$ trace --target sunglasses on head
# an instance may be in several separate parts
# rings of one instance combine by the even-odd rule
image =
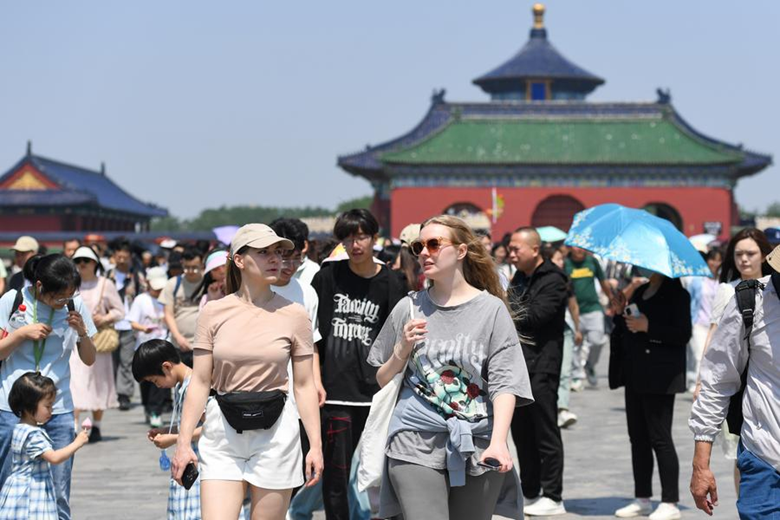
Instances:
[[[410,246],[412,252],[415,256],[419,256],[422,252],[426,248],[431,255],[439,251],[444,246],[453,244],[454,242],[442,237],[428,239],[427,241],[419,240],[413,241]]]

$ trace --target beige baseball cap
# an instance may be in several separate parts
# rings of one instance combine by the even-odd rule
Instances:
[[[767,263],[777,272],[780,273],[780,245],[778,245],[766,258]]]
[[[421,228],[421,224],[409,224],[403,228],[401,232],[399,237],[402,243],[409,245],[417,239],[418,239],[420,234]]]
[[[22,236],[17,239],[15,245],[11,249],[15,251],[22,252],[32,252],[37,253],[39,250],[39,245],[38,241],[34,238],[30,236]]]
[[[268,225],[252,223],[242,226],[236,233],[232,240],[230,252],[231,256],[236,254],[242,247],[265,248],[275,244],[279,244],[285,249],[294,249],[294,243],[288,239],[280,237]]]

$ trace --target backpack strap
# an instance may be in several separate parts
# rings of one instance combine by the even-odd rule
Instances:
[[[763,285],[758,280],[753,279],[740,282],[735,289],[735,294],[737,302],[737,306],[742,318],[745,329],[745,338],[748,342],[749,347],[750,337],[754,321],[755,303],[756,293],[758,289],[763,289]]]
[[[21,290],[16,290],[15,297],[9,315],[9,320],[13,315],[18,309],[23,302],[23,294]]]
[[[176,282],[175,287],[173,293],[173,305],[175,308],[176,304],[176,300],[178,291],[180,288],[182,284],[182,275],[178,275],[176,279]],[[186,295],[185,293],[185,297],[186,299]]]
[[[771,276],[771,283],[773,284],[776,294],[777,292],[778,297],[780,297],[780,273],[778,272],[773,272]]]

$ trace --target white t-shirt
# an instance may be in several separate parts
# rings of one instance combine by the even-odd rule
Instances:
[[[125,310],[125,319],[119,321],[115,323],[115,329],[119,331],[127,331],[132,330],[131,327],[130,322],[127,318],[130,309],[129,308],[127,296],[123,298],[123,303]],[[117,290],[121,290],[126,282],[127,274],[115,269],[114,276]]]
[[[74,411],[70,389],[70,358],[78,338],[76,331],[67,324],[68,307],[54,311],[51,315],[52,308],[37,301],[37,311],[38,323],[49,323],[49,317],[52,316],[51,326],[52,331],[43,345],[44,349],[40,364],[41,374],[54,380],[57,390],[53,410],[55,415]],[[35,370],[34,343],[25,339],[0,365],[0,380],[2,384],[0,391],[0,410],[11,412],[8,397],[15,381],[25,373]],[[0,329],[7,330],[9,317],[17,291],[8,291],[0,300]],[[79,295],[73,300],[75,308],[81,315],[87,329],[88,336],[93,337],[97,332],[89,310]],[[23,303],[26,308],[24,314],[24,325],[33,323],[34,309],[36,302],[28,287],[23,292]]]
[[[726,307],[731,298],[735,296],[735,288],[742,280],[738,279],[731,282],[719,284],[712,306],[710,322],[711,325],[718,325]]]
[[[306,257],[294,275],[294,278],[305,285],[311,285],[314,275],[320,270],[320,266],[315,262]]]
[[[303,283],[293,277],[286,286],[272,286],[272,291],[293,302],[304,306],[310,318],[312,323],[313,341],[316,343],[322,339],[318,326],[317,316],[319,300],[316,292],[311,285]]]
[[[286,299],[304,306],[311,320],[313,335],[313,340],[315,344],[323,338],[318,329],[317,315],[319,300],[316,292],[311,285],[299,282],[296,278],[292,278],[286,286],[272,286],[273,291]],[[293,378],[292,365],[291,361],[288,365],[289,390],[288,394],[294,405],[295,403],[295,398],[293,390]]]
[[[147,293],[143,293],[135,298],[127,316],[127,322],[135,322],[145,326],[152,326],[156,328],[148,333],[137,331],[136,337],[135,350],[144,342],[154,339],[166,339],[168,335],[168,331],[165,325],[164,318],[164,305]]]

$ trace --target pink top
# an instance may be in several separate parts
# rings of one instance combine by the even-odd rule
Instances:
[[[102,314],[107,312],[111,317],[111,322],[114,323],[123,319],[125,315],[125,309],[114,283],[103,277],[98,277],[97,280],[82,283],[79,289],[80,294],[86,306],[93,314],[98,313]],[[103,290],[102,301],[97,302]]]

